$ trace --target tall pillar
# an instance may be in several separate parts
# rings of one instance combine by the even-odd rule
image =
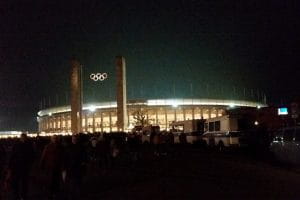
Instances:
[[[71,66],[70,80],[71,88],[70,86],[71,94],[71,131],[73,134],[77,134],[82,131],[82,68],[79,62],[79,61],[74,58],[72,58],[70,62]]]
[[[117,56],[116,59],[116,65],[117,85],[117,125],[118,131],[124,131],[126,130],[128,125],[127,114],[127,105],[126,86],[126,69],[125,58],[121,56]]]

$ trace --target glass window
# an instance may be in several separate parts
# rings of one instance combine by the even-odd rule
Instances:
[[[215,124],[215,131],[220,131],[220,121],[216,121]]]
[[[208,131],[208,123],[205,123],[204,127],[204,131]]]
[[[209,131],[214,131],[214,122],[209,122]]]

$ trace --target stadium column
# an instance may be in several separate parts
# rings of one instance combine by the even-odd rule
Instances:
[[[166,129],[168,129],[168,125],[167,114],[167,108],[165,107],[164,109],[165,115]]]
[[[63,122],[62,117],[64,116],[60,115],[60,132],[64,131],[63,130],[62,125],[63,127]]]
[[[85,124],[84,128],[85,132],[88,132],[89,125],[88,122],[88,117],[86,112],[85,115],[84,121],[85,120],[84,126]]]
[[[159,109],[155,108],[155,112],[156,120],[155,118],[156,122],[156,125],[159,125],[158,120],[158,110]]]
[[[211,116],[212,108],[209,108],[208,111],[208,118],[211,119]]]
[[[126,69],[125,58],[121,56],[117,56],[116,59],[116,68],[117,88],[117,125],[118,131],[124,131],[126,130],[128,125],[127,114],[127,105],[126,86]]]
[[[176,123],[177,119],[177,111],[175,107],[174,109],[174,120]]]
[[[110,110],[109,112],[109,129],[111,133],[112,131],[112,116]]]
[[[193,121],[195,118],[194,114],[195,116],[195,110],[193,106],[192,111],[192,117]]]
[[[82,67],[80,63],[76,58],[72,58],[70,62],[71,68],[70,78],[71,108],[71,131],[73,134],[77,134],[82,131]]]
[[[201,106],[200,111],[201,119],[203,119],[204,118],[203,113],[203,108]]]
[[[103,112],[101,110],[100,117],[100,123],[101,131],[103,134]]]
[[[92,128],[94,134],[95,132],[95,112],[93,112],[92,115],[92,125],[93,127]]]

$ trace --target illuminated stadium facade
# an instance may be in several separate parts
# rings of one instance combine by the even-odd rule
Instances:
[[[234,107],[263,107],[267,104],[253,101],[209,99],[151,99],[153,100],[135,101],[128,101],[127,105],[128,113],[127,111],[128,119],[128,131],[132,129],[138,122],[134,118],[137,114],[145,116],[145,118],[148,124],[159,125],[162,130],[169,130],[169,126],[171,122],[205,118],[206,119],[224,115],[227,109]],[[117,131],[117,102],[96,102],[83,105],[82,120],[82,126],[83,132],[112,132]],[[71,133],[71,110],[70,106],[61,106],[59,107],[54,107],[42,110],[38,112],[39,132],[52,133]]]

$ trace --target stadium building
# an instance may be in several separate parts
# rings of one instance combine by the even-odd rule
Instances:
[[[224,115],[228,109],[235,107],[258,107],[256,108],[267,106],[264,103],[252,101],[211,99],[153,99],[149,100],[127,101],[127,109],[128,131],[132,129],[138,122],[138,120],[134,119],[139,117],[137,115],[143,116],[148,124],[159,125],[162,130],[169,130],[170,123],[177,121],[181,121],[195,119],[206,119]],[[83,105],[82,124],[82,128],[84,132],[112,132],[117,131],[117,102],[96,102]],[[59,107],[53,107],[38,111],[39,132],[52,133],[71,133],[71,106],[61,106]]]
[[[169,130],[169,127],[172,122],[196,119],[208,119],[224,115],[227,109],[234,107],[264,107],[266,105],[260,101],[234,100],[230,100],[222,98],[194,98],[165,98],[164,96],[170,96],[164,93],[163,98],[148,98],[142,95],[140,99],[147,99],[145,100],[127,100],[126,66],[125,62],[125,58],[121,56],[116,56],[116,82],[111,82],[110,86],[116,84],[116,101],[98,102],[82,104],[82,78],[80,62],[71,62],[72,69],[71,78],[71,105],[58,106],[40,110],[38,114],[39,132],[52,133],[76,133],[77,127],[84,132],[114,132],[120,130],[130,131],[136,125],[143,125],[148,124],[160,126],[160,130]],[[73,126],[74,130],[72,130],[71,122],[74,122]],[[247,99],[244,90],[244,99]],[[133,92],[136,90],[132,89],[128,92]],[[95,77],[89,77],[94,80]],[[147,94],[153,94],[148,91]],[[128,99],[137,99],[131,97]],[[70,111],[72,106],[73,112]],[[236,92],[234,87],[234,94]]]

